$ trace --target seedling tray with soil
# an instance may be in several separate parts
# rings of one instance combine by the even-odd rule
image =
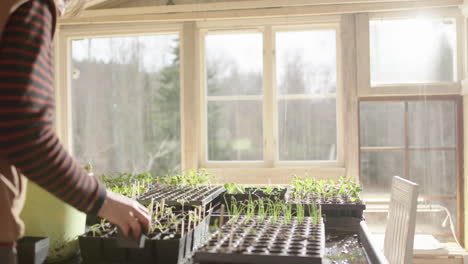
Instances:
[[[306,205],[311,204],[316,204],[321,205],[322,213],[328,217],[353,217],[362,218],[363,212],[366,208],[366,205],[359,199],[352,201],[348,198],[328,197],[322,196],[311,192],[303,194],[299,197],[295,197],[294,193],[294,189],[289,188],[285,195],[285,199],[286,203],[291,204],[302,204]]]
[[[248,187],[246,188],[242,188],[242,192],[230,193],[227,190],[221,197],[220,195],[221,202],[225,204],[225,206],[230,206],[233,201],[238,201],[259,200],[259,199],[276,201],[277,200],[283,200],[286,192],[286,188],[259,187]]]
[[[159,263],[176,264],[181,263],[192,254],[192,250],[191,245],[193,244],[192,240],[194,236],[194,230],[186,231],[184,235],[173,233],[172,230],[163,234],[151,234],[146,239],[144,248],[119,248],[116,233],[112,232],[99,237],[93,237],[89,232],[79,237],[81,253],[84,263]]]
[[[205,263],[252,263],[279,264],[288,263],[305,264],[322,263],[324,252],[325,240],[324,227],[322,219],[308,217],[302,218],[294,217],[288,220],[284,217],[277,218],[271,217],[262,218],[258,217],[253,217],[241,216],[238,218],[233,218],[226,224],[216,231],[202,248],[195,252],[194,258],[194,262],[202,264]]]
[[[217,197],[221,195],[225,190],[223,186],[201,186],[197,187],[164,185],[159,185],[142,195],[136,199],[141,203],[147,206],[151,201],[152,198],[156,201],[160,201],[164,200],[167,205],[179,207],[183,204],[185,206],[203,206],[205,207],[214,201]]]
[[[183,262],[192,255],[194,249],[200,246],[202,242],[206,240],[210,218],[203,209],[181,212],[183,213],[173,213],[172,208],[168,207],[165,203],[156,203],[152,201],[149,206],[152,217],[152,223],[150,233],[147,237],[144,244],[144,248],[122,248],[122,238],[119,237],[117,229],[104,222],[98,225],[90,227],[88,232],[79,237],[80,246],[84,263],[153,263],[178,264]]]
[[[351,178],[341,177],[337,180],[330,179],[324,180],[315,179],[307,176],[301,177],[295,176],[285,195],[286,202],[290,204],[317,204],[321,205],[323,214],[329,217],[353,217],[362,218],[363,211],[365,210],[365,205],[360,198],[360,194],[362,193],[362,186]]]

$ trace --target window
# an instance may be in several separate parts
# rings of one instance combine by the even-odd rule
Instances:
[[[262,35],[258,33],[241,33],[239,34],[215,34],[207,35],[205,39],[205,60],[206,70],[205,75],[207,94],[206,98],[207,102],[207,123],[208,161],[258,161],[263,159],[263,99],[262,82],[263,68]]]
[[[447,209],[454,216],[462,212],[457,212],[457,199],[462,199],[458,190],[459,168],[462,149],[458,140],[460,126],[457,121],[460,115],[459,108],[460,101],[454,97],[443,100],[431,97],[427,100],[408,100],[404,99],[391,101],[361,101],[360,106],[360,123],[361,179],[364,186],[365,197],[376,197],[389,196],[391,187],[391,180],[393,176],[402,176],[419,184],[419,197],[424,199],[424,203],[433,207],[439,206]],[[457,218],[453,216],[455,223]]]
[[[333,161],[337,159],[337,138],[336,71],[336,34],[334,30],[318,30],[314,31],[284,32],[276,32],[276,76],[278,105],[279,161],[303,161],[318,160]]]
[[[204,57],[205,69],[204,76],[205,138],[206,162],[233,162],[267,164],[269,157],[274,159],[274,164],[293,162],[338,162],[339,156],[338,140],[339,132],[338,126],[337,79],[337,36],[335,28],[288,30],[272,28],[274,30],[227,32],[208,30],[204,37]],[[266,44],[264,40],[274,40]]]
[[[457,81],[456,21],[452,18],[430,19],[376,19],[370,20],[369,30],[370,40],[370,52],[371,86],[377,86],[393,84],[436,83],[448,83]]]
[[[159,174],[180,167],[180,147],[179,74],[179,35],[169,35],[93,38],[72,40],[71,45],[72,64],[71,103],[73,146],[73,155],[82,163],[91,162],[96,169],[96,173],[154,171]]]

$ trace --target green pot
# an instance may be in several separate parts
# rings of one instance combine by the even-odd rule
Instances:
[[[66,204],[54,196],[50,194],[31,181],[28,181],[26,200],[21,216],[25,224],[25,236],[42,237],[49,237],[50,243],[47,262],[56,262],[65,260],[74,257],[79,252],[78,236],[83,234],[85,231],[86,215]]]

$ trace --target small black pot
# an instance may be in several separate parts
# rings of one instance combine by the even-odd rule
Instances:
[[[49,237],[24,237],[18,241],[17,247],[18,255],[18,264],[42,264],[46,259],[48,254],[49,244]]]
[[[180,238],[168,239],[154,240],[153,247],[153,252],[156,252],[157,259],[157,263],[172,264],[178,264],[183,262],[185,251],[186,240],[186,236]]]
[[[84,234],[86,235],[79,236],[79,243],[80,247],[81,255],[84,261],[88,263],[94,263],[102,260],[102,241],[101,237],[94,237]]]
[[[146,264],[157,263],[156,258],[156,254],[153,254],[152,249],[152,244],[150,240],[145,241],[145,247],[140,249],[141,248],[131,248],[127,249],[128,255],[127,254],[128,260],[129,262],[139,264]]]
[[[107,261],[114,262],[122,262],[126,260],[127,258],[127,250],[118,247],[117,241],[117,237],[103,237],[101,247],[102,245],[102,251],[103,259]]]

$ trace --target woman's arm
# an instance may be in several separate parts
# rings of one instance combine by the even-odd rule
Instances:
[[[144,208],[128,198],[122,197],[109,193],[107,200],[105,187],[94,178],[88,176],[84,169],[76,163],[63,147],[54,130],[53,122],[54,104],[54,83],[51,44],[51,38],[54,21],[48,0],[32,0],[19,7],[10,17],[0,42],[0,156],[11,164],[15,165],[25,176],[65,202],[86,213],[97,214],[120,226],[124,230],[132,229],[138,235],[140,230],[136,217],[146,228],[148,215]]]

